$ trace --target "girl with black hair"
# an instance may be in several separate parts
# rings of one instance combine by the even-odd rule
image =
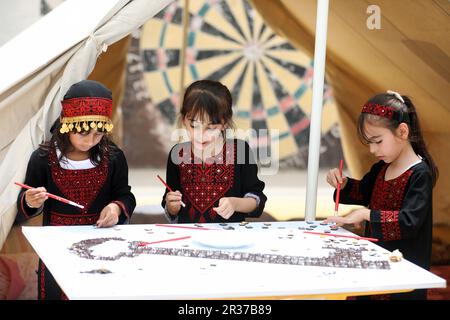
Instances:
[[[44,226],[80,225],[90,225],[94,224],[98,227],[109,227],[128,221],[136,205],[135,198],[128,183],[128,166],[123,152],[109,140],[108,135],[113,126],[111,121],[112,109],[112,93],[102,84],[94,81],[84,80],[71,86],[63,99],[61,117],[54,124],[51,139],[32,153],[28,165],[24,183],[32,187],[30,190],[22,189],[18,196],[17,203],[18,212],[16,222],[21,222],[42,213]],[[45,265],[39,260],[38,281],[38,299],[62,299],[66,298]],[[83,209],[49,198],[47,192],[70,200],[83,206]]]
[[[331,169],[327,175],[327,182],[336,189],[338,181],[341,185],[340,203],[366,206],[366,208],[358,209],[343,217],[328,217],[326,222],[332,222],[338,225],[366,223],[365,235],[380,239],[379,245],[390,251],[398,249],[406,259],[427,270],[430,266],[432,243],[432,190],[438,176],[438,170],[425,145],[416,110],[410,98],[389,90],[388,93],[374,96],[363,107],[358,122],[358,134],[363,143],[368,145],[372,154],[379,160],[361,180],[341,177],[338,169]],[[389,295],[393,299],[426,299],[427,290],[416,290],[411,292]]]
[[[181,120],[186,130],[190,141],[178,144],[173,147],[169,154],[167,165],[166,178],[168,184],[174,191],[166,190],[163,197],[162,205],[170,222],[186,223],[203,222],[239,222],[244,221],[246,217],[258,217],[262,214],[266,200],[263,190],[265,185],[257,176],[258,168],[248,143],[239,139],[227,139],[226,130],[232,127],[232,98],[228,88],[219,82],[208,80],[200,80],[193,83],[186,89],[181,110]]]

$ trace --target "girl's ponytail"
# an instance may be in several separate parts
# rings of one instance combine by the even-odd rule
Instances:
[[[409,125],[410,129],[410,135],[409,139],[412,147],[415,153],[423,157],[423,158],[427,163],[431,170],[432,175],[433,187],[438,179],[439,173],[438,169],[435,163],[427,149],[423,136],[417,114],[416,109],[411,100],[408,96],[402,96],[402,97],[407,108],[407,111],[410,123]]]

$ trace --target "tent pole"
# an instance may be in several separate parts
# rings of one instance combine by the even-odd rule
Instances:
[[[189,25],[189,0],[184,0],[183,22],[183,26],[182,45],[180,52],[180,69],[181,67],[180,73],[179,96],[179,109],[181,110],[183,96],[184,96],[185,71],[186,59],[186,53],[187,41]]]
[[[316,27],[314,61],[313,88],[311,120],[309,143],[307,180],[305,214],[305,221],[313,221],[316,217],[317,193],[318,177],[321,139],[321,130],[323,99],[323,94],[325,69],[327,34],[328,18],[329,0],[318,0],[316,19]]]

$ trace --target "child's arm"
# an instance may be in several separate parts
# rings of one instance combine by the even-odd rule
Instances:
[[[174,223],[178,223],[178,215],[181,209],[181,205],[182,195],[180,191],[181,187],[180,180],[179,171],[177,167],[172,160],[172,156],[174,152],[179,152],[179,148],[176,148],[177,145],[170,150],[168,157],[166,169],[166,182],[174,192],[170,192],[166,187],[162,200],[161,204],[165,211],[167,217],[170,222]]]
[[[126,159],[122,151],[118,150],[116,154],[112,157],[112,161],[114,161],[114,171],[112,175],[111,184],[111,196],[110,209],[112,209],[107,211],[115,214],[118,206],[120,209],[119,219],[118,223],[122,224],[129,221],[134,210],[136,205],[136,201],[135,197],[131,191],[131,188],[128,183],[128,167]],[[108,205],[107,207],[103,210],[107,209]],[[102,219],[100,217],[99,221]]]
[[[247,142],[244,141],[245,147],[245,163],[241,164],[242,168],[241,172],[242,174],[241,179],[243,197],[242,199],[248,204],[242,208],[246,211],[241,211],[239,207],[236,211],[248,214],[248,217],[256,218],[260,217],[263,212],[267,198],[263,191],[265,187],[265,183],[258,178],[258,167],[255,160],[253,151],[250,147]],[[257,206],[252,210],[250,210],[250,204],[254,204]],[[242,200],[240,204],[244,204]],[[238,143],[240,142],[238,139]]]
[[[372,166],[371,170],[360,180],[352,179],[353,178],[343,177],[340,194],[340,203],[347,204],[353,204],[365,206],[369,206],[370,199],[375,182],[379,172],[383,168],[384,162],[380,161]],[[334,223],[340,226],[347,224],[352,224],[359,228],[362,222],[370,220],[370,210],[366,208],[362,208],[353,211],[344,217],[338,216],[330,216],[324,221],[327,223]],[[327,173],[327,182],[332,186],[336,187],[339,170],[333,169]],[[334,201],[336,201],[336,191],[335,189],[333,196]]]
[[[248,144],[248,143],[242,140],[237,140],[237,152],[241,151],[240,143],[244,144],[245,157],[243,163],[239,163],[241,158],[238,153],[238,164],[235,166],[240,166],[239,172],[241,176],[235,178],[241,180],[241,192],[244,197],[226,197],[219,200],[219,206],[214,209],[218,214],[227,219],[235,212],[246,213],[250,217],[259,217],[263,212],[267,198],[263,192],[265,185],[265,183],[258,178],[258,168],[251,149]]]
[[[347,177],[344,182],[346,184],[342,187],[341,185],[340,198],[340,203],[345,204],[352,204],[357,205],[368,206],[372,192],[378,173],[383,168],[384,162],[380,161],[372,166],[371,170],[360,180],[353,179]],[[336,201],[336,189],[333,195],[333,200]],[[328,175],[327,178],[328,181]]]
[[[28,219],[38,215],[43,211],[44,203],[48,198],[45,194],[46,190],[44,186],[47,186],[46,171],[48,167],[47,164],[47,158],[39,155],[40,150],[37,150],[32,153],[28,164],[24,183],[35,188],[29,190],[23,189],[19,192],[17,200],[17,207],[18,211],[15,222],[20,223]]]
[[[415,238],[422,227],[428,216],[432,214],[432,179],[431,175],[428,171],[422,170],[413,173],[409,180],[408,185],[403,198],[393,198],[392,201],[402,201],[401,209],[397,211],[373,210],[370,211],[370,223],[372,235],[373,236],[386,241]]]
[[[338,187],[338,183],[340,183],[340,186],[341,190],[345,188],[346,185],[348,180],[346,176],[342,173],[342,177],[340,174],[340,170],[338,168],[334,168],[330,170],[329,171],[327,175],[326,180],[332,187],[336,189]]]
[[[353,211],[345,216],[331,216],[324,220],[325,223],[333,223],[337,225],[337,226],[350,225],[354,225],[357,229],[361,228],[361,223],[365,221],[370,221],[370,209],[365,208],[361,208]]]
[[[258,202],[256,198],[250,197],[238,198],[240,197],[225,197],[220,199],[218,207],[213,208],[217,213],[225,219],[229,219],[235,212],[246,213],[250,213],[254,211],[258,206]]]

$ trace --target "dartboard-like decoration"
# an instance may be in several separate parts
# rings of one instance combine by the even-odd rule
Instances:
[[[278,129],[278,137],[271,137],[279,141],[279,158],[284,159],[301,154],[306,158],[310,123],[312,68],[312,60],[275,33],[267,26],[254,8],[245,0],[212,0],[206,1],[197,0],[189,2],[190,22],[186,53],[185,87],[197,79],[208,79],[220,81],[229,88],[233,96],[234,120],[237,128],[245,130],[250,129]],[[182,21],[184,0],[172,4],[144,26],[140,43],[144,66],[145,78],[152,99],[170,123],[174,124],[179,106],[180,68],[180,50],[182,42]],[[336,124],[335,108],[328,86],[325,88],[323,131],[324,137]],[[268,141],[267,136],[255,134],[249,141],[253,147],[264,148]]]

